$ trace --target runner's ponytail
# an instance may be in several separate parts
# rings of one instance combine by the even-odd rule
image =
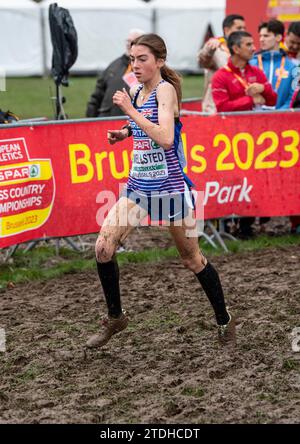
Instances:
[[[181,77],[174,70],[170,68],[166,65],[165,65],[161,68],[161,72],[162,78],[172,84],[175,89],[177,96],[178,104],[179,110],[180,108],[182,96],[181,81]]]

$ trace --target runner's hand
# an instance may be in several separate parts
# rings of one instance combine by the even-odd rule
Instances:
[[[118,90],[117,90],[113,96],[113,103],[119,107],[124,113],[124,114],[128,114],[128,111],[132,109],[133,107],[131,101],[131,99],[125,88],[124,87],[122,91]]]
[[[128,131],[125,127],[125,129],[119,130],[109,130],[107,133],[108,144],[112,145],[123,140],[128,137]]]

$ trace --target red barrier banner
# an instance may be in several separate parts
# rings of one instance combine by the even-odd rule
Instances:
[[[202,99],[198,98],[194,98],[196,99],[187,99],[183,100],[181,106],[181,110],[183,111],[187,110],[188,111],[193,111],[202,112]]]
[[[126,183],[131,163],[132,138],[111,147],[107,142],[107,130],[120,128],[125,122],[118,120],[107,121],[101,119],[92,121],[77,121],[37,124],[25,126],[4,127],[0,128],[0,248],[39,238],[57,236],[61,237],[98,232],[101,216],[113,205],[119,194],[119,185]],[[205,116],[192,115],[182,117],[183,127],[182,138],[187,161],[186,174],[194,181],[196,191],[203,191],[205,219],[228,216],[234,214],[244,216],[284,216],[300,214],[300,151],[299,142],[300,112]]]

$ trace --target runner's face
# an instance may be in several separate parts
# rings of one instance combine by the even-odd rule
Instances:
[[[160,70],[160,68],[164,65],[164,61],[161,59],[156,59],[148,47],[143,45],[135,45],[131,47],[130,57],[131,61],[132,69],[137,78],[140,83],[144,83],[151,80]]]
[[[282,38],[280,35],[275,36],[274,32],[269,32],[267,28],[262,28],[260,31],[259,35],[260,45],[261,50],[265,51],[269,51],[277,49],[280,42]]]

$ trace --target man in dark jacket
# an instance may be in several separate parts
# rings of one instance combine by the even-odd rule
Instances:
[[[111,63],[97,80],[96,86],[95,90],[91,96],[87,106],[86,117],[100,117],[119,116],[123,114],[119,107],[113,104],[112,97],[116,90],[122,90],[123,87],[128,91],[137,81],[132,71],[129,56],[132,41],[145,33],[141,30],[137,29],[132,29],[129,33],[126,43],[126,53]]]

